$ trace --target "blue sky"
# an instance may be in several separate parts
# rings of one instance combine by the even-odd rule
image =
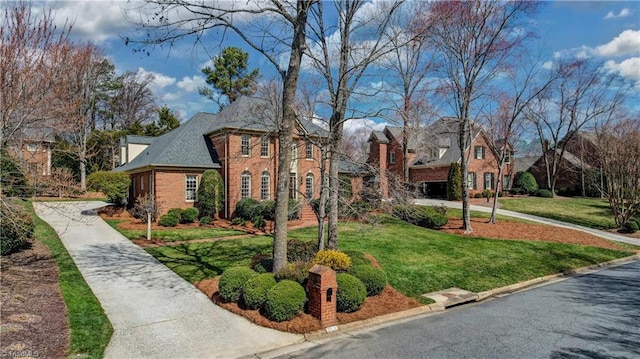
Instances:
[[[157,48],[149,54],[134,53],[132,48],[126,46],[122,38],[131,34],[132,25],[123,16],[123,8],[131,6],[126,1],[48,1],[44,3],[35,3],[34,10],[41,13],[44,5],[54,10],[57,24],[62,25],[68,19],[74,22],[73,36],[75,40],[91,41],[103,49],[104,53],[116,66],[118,72],[135,71],[152,73],[156,78],[152,87],[160,105],[167,104],[183,121],[200,111],[215,112],[218,105],[198,94],[197,87],[206,85],[200,69],[208,63],[209,55],[216,55],[220,48],[212,39],[212,54],[200,47],[193,48],[193,39],[186,39],[170,50]],[[636,89],[640,89],[640,1],[548,1],[535,19],[537,23],[536,31],[540,37],[538,46],[543,46],[549,62],[559,55],[590,56],[606,62],[607,67],[636,82]],[[259,55],[250,54],[250,66],[259,68],[266,78],[272,77],[273,68]],[[365,120],[353,121],[347,127],[376,126],[374,122]],[[227,42],[221,46],[236,46],[249,50],[242,42]],[[640,99],[640,93],[636,92],[633,96]]]

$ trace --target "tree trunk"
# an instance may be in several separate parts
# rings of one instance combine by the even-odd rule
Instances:
[[[329,183],[326,182],[325,178],[326,174],[326,170],[327,154],[328,150],[326,146],[321,146],[320,180],[321,186],[320,197],[319,201],[318,210],[316,214],[318,221],[318,234],[317,238],[318,242],[318,250],[320,251],[324,250],[325,244],[325,230],[326,206],[327,199],[328,197]]]
[[[498,167],[498,177],[496,181],[495,194],[493,201],[491,214],[490,221],[491,225],[496,223],[496,214],[498,202],[498,193],[500,189],[501,180],[503,172],[503,167],[502,160],[501,159],[501,163]],[[504,155],[500,157],[504,159]]]
[[[295,98],[302,57],[305,48],[307,16],[310,4],[304,1],[297,1],[297,20],[294,24],[294,30],[288,68],[284,77],[282,103],[282,123],[279,128],[278,139],[279,137],[278,167],[276,193],[275,228],[273,247],[273,273],[287,267],[287,227],[288,215],[289,181],[291,161],[291,151],[293,128],[296,121]]]
[[[465,233],[471,233],[472,229],[470,219],[470,205],[468,183],[467,179],[468,173],[468,158],[466,146],[467,140],[468,122],[463,119],[460,119],[459,132],[459,145],[461,153],[461,164],[460,162],[462,181],[462,211],[463,229]]]
[[[329,166],[330,188],[329,206],[328,227],[328,247],[332,249],[338,249],[338,215],[339,193],[340,185],[338,176],[339,156],[342,143],[343,127],[343,123],[339,122],[336,126],[335,131],[332,131],[330,138],[330,155]],[[333,113],[335,117],[340,119],[344,117],[340,114]]]

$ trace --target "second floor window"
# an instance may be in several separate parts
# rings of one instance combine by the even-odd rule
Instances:
[[[261,200],[268,200],[270,197],[270,177],[269,173],[265,171],[265,172],[262,173],[261,180]]]
[[[241,155],[244,156],[250,156],[250,135],[242,135],[241,138]]]
[[[269,157],[269,137],[265,136],[264,135],[261,139],[260,153],[261,157]]]
[[[394,164],[396,161],[396,156],[395,152],[390,152],[389,156],[389,160],[390,164]]]
[[[305,148],[305,158],[308,159],[313,159],[313,146],[311,142],[310,141],[306,141]]]
[[[485,157],[485,147],[483,146],[475,146],[475,154],[474,158],[477,159],[484,159]]]

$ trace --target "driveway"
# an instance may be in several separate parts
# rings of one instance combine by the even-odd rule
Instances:
[[[114,332],[104,358],[231,358],[244,356],[304,341],[302,336],[276,331],[258,326],[213,304],[205,295],[109,226],[95,213],[97,209],[107,204],[103,202],[50,202],[46,203],[34,203],[36,213],[54,228],[88,284],[100,302],[113,326]]]
[[[594,235],[608,240],[626,243],[640,246],[640,239],[633,238],[624,236],[609,232],[573,224],[527,214],[499,209],[497,209],[497,214],[531,221],[559,227],[573,229]],[[415,202],[418,205],[433,206],[445,206],[451,208],[462,209],[462,203],[458,202],[434,199],[416,199]],[[492,208],[476,205],[471,205],[470,210],[491,213]]]

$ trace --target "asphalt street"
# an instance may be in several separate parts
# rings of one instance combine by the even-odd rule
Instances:
[[[347,359],[370,358],[555,358],[590,359],[601,358],[640,358],[640,260],[631,263],[587,274],[572,277],[550,284],[471,305],[456,307],[441,313],[429,315],[412,321],[349,333],[307,344],[305,349],[284,354],[278,358],[343,358]]]

